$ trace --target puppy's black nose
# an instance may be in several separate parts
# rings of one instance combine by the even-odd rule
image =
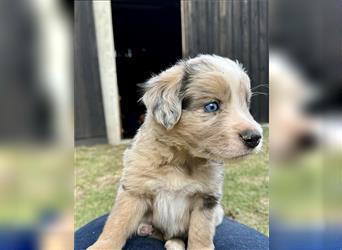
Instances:
[[[246,146],[250,148],[254,148],[260,143],[261,137],[260,133],[258,131],[254,130],[245,130],[240,133],[240,136]]]

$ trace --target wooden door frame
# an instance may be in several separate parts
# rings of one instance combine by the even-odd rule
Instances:
[[[112,20],[111,0],[103,0],[99,1],[93,0],[93,7],[98,56],[99,66],[101,86],[104,110],[105,121],[108,143],[112,145],[121,143],[121,118],[118,87],[117,80],[116,63],[115,59],[116,57],[114,43],[114,38]]]

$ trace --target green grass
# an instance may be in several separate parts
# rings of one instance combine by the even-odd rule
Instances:
[[[122,168],[122,156],[127,145],[114,146],[104,145],[87,147],[77,147],[75,152],[75,171],[76,179],[75,202],[75,226],[78,228],[96,217],[109,212],[113,204]],[[224,190],[224,195],[222,201],[226,215],[233,218],[242,223],[248,225],[265,234],[268,234],[268,210],[269,204],[268,185],[269,181],[268,168],[269,163],[268,158],[268,129],[264,129],[264,144],[262,152],[243,159],[231,161],[226,163]]]

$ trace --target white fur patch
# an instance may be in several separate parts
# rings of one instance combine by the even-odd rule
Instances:
[[[160,191],[155,198],[153,212],[153,224],[163,231],[165,238],[169,238],[183,234],[187,232],[189,223],[190,215],[189,206],[190,208],[189,199],[184,193],[179,193],[164,191]]]

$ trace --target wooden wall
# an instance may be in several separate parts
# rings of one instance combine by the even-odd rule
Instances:
[[[92,1],[75,1],[74,34],[74,46],[75,84],[74,88],[75,122],[75,139],[79,140],[83,139],[106,138],[106,131],[103,108],[98,62],[96,40],[92,5]]]
[[[194,56],[203,53],[215,54],[235,59],[242,63],[251,77],[252,87],[255,87],[260,84],[268,84],[268,0],[181,0],[182,26],[182,37],[183,57]],[[268,122],[268,95],[259,95],[252,98],[252,106],[251,111],[256,120],[262,122]],[[268,87],[254,89],[256,91],[268,93]]]

